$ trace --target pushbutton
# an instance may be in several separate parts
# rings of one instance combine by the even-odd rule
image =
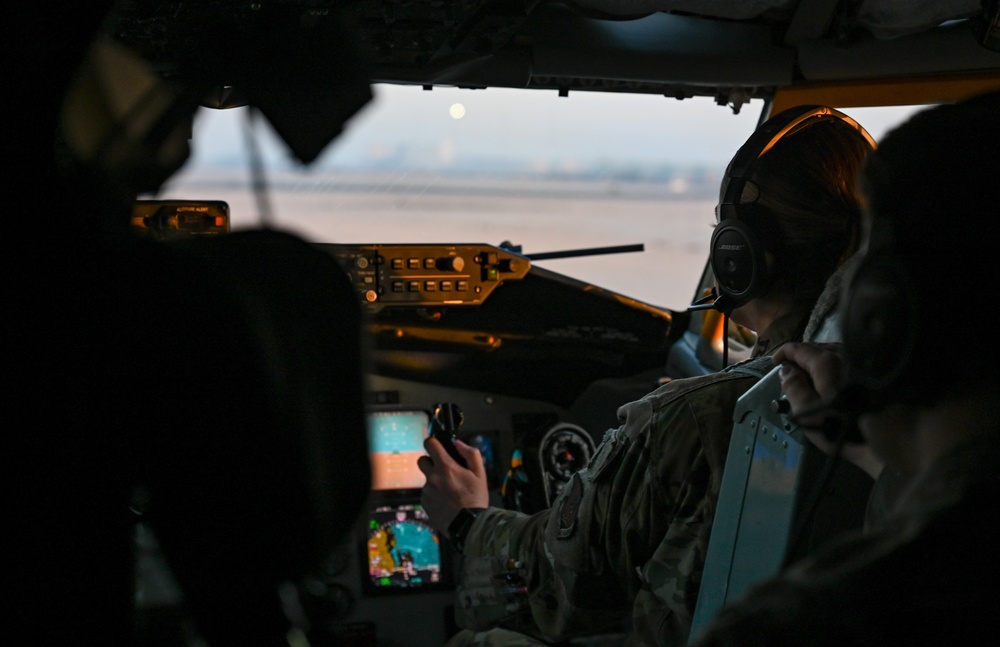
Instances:
[[[408,290],[411,292],[420,292],[420,281],[410,281],[408,284]]]
[[[453,287],[452,281],[446,281],[441,281],[440,288],[442,292],[448,292],[452,291]]]
[[[425,281],[424,288],[425,286],[425,291],[429,292],[433,292],[436,291],[436,283],[433,281]]]
[[[402,258],[392,258],[391,261],[391,269],[403,269],[404,263]]]
[[[407,259],[407,265],[409,269],[420,269],[420,259],[416,258]]]

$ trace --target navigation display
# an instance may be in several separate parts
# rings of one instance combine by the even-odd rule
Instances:
[[[429,426],[429,414],[422,410],[372,411],[368,413],[368,439],[370,459],[372,470],[372,490],[402,490],[422,488],[426,479],[417,466],[417,459],[425,454],[423,443],[428,434]]]
[[[367,576],[363,582],[365,591],[369,593],[383,593],[444,588],[448,585],[441,547],[441,538],[429,524],[425,510],[417,503],[381,505],[369,512],[366,537]]]

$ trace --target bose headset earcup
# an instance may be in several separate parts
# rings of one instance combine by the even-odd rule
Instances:
[[[875,223],[871,236],[879,238],[877,245],[871,246],[846,284],[841,299],[842,306],[841,329],[844,352],[845,385],[842,392],[848,397],[860,398],[865,402],[849,403],[859,410],[874,410],[886,401],[886,396],[898,389],[900,377],[905,373],[913,355],[918,333],[917,324],[919,315],[914,282],[901,260],[894,254],[888,223]]]
[[[764,243],[774,244],[778,241],[765,241],[760,230],[753,223],[768,217],[767,211],[755,202],[742,203],[744,191],[754,172],[757,160],[773,147],[782,138],[814,120],[837,120],[853,127],[875,148],[874,140],[857,122],[840,112],[824,106],[807,105],[783,111],[760,126],[735,155],[727,171],[727,178],[718,207],[718,224],[713,234],[710,252],[710,265],[717,281],[720,293],[715,308],[727,312],[764,293],[771,278],[767,262],[767,251],[776,252]]]
[[[766,262],[764,246],[752,229],[741,220],[736,218],[725,218],[714,230],[711,242],[710,253],[711,267],[719,287],[720,295],[717,309],[729,310],[743,304],[754,295],[759,293],[766,276]]]

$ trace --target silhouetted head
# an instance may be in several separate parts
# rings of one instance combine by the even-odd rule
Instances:
[[[997,282],[997,244],[1000,239],[1000,212],[996,196],[998,176],[997,154],[1000,149],[1000,93],[994,93],[922,111],[890,132],[865,167],[862,182],[870,224],[868,247],[863,260],[846,285],[842,326],[847,356],[848,384],[866,394],[866,408],[875,408],[892,401],[928,403],[986,381],[997,382],[992,350],[991,298]]]

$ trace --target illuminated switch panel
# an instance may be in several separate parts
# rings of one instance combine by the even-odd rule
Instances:
[[[224,234],[230,232],[230,211],[228,203],[221,201],[157,200],[137,200],[133,203],[130,221],[132,230],[138,234],[161,239],[179,238],[188,236]]]
[[[363,303],[375,309],[386,306],[474,305],[482,303],[501,282],[522,279],[530,268],[530,261],[523,256],[486,244],[438,245],[434,244],[358,245],[321,244],[317,245],[334,256],[347,271]]]

